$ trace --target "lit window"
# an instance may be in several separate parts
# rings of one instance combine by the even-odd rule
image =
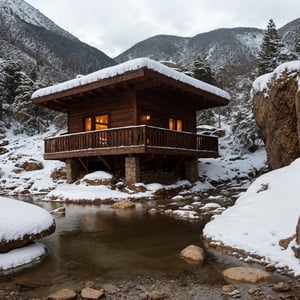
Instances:
[[[172,130],[183,131],[183,121],[179,119],[169,118],[169,129]]]
[[[92,118],[90,117],[86,117],[84,120],[85,127],[85,131],[91,131],[92,129]]]
[[[100,130],[107,129],[108,127],[108,115],[99,115],[101,116],[96,116],[95,119],[95,130]]]
[[[90,117],[85,117],[84,120],[84,129],[85,131],[98,130],[103,130],[108,128],[108,115],[98,115],[100,116]]]
[[[177,120],[176,123],[177,131],[182,131],[183,129],[183,124],[182,120]]]
[[[169,118],[169,129],[172,130],[176,130],[175,126],[176,122],[175,124],[175,119],[171,118]]]

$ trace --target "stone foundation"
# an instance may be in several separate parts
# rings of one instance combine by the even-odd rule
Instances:
[[[78,179],[79,175],[79,161],[78,163],[77,159],[67,159],[66,164],[66,175],[67,183],[72,183]]]
[[[184,167],[185,168],[184,171],[185,175],[184,173],[185,180],[186,179],[193,183],[194,181],[195,183],[198,179],[198,161],[196,160],[186,160],[184,164],[185,164]]]
[[[130,185],[137,182],[140,182],[140,161],[139,157],[134,156],[130,156],[125,158],[125,181],[127,185]]]

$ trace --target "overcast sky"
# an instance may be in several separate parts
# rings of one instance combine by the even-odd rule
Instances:
[[[255,27],[265,29],[269,20],[273,19],[278,29],[290,21],[300,17],[300,0],[286,0],[282,1],[272,0],[253,0],[249,1],[241,0],[104,0],[86,0],[82,1],[72,0],[25,0],[39,10],[57,24],[83,41],[96,47],[112,57],[116,56],[142,40],[157,34],[168,34],[184,36],[193,36],[197,34],[224,27],[230,28],[235,27]]]

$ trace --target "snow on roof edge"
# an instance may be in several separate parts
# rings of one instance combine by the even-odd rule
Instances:
[[[148,58],[137,58],[111,67],[105,68],[100,70],[78,78],[72,79],[68,81],[44,88],[38,90],[33,93],[31,99],[33,99],[69,90],[78,87],[123,74],[130,71],[134,71],[145,67],[166,76],[171,78],[182,82],[225,99],[230,100],[231,96],[225,91],[217,87],[201,81],[196,79],[177,71],[170,68],[156,61],[152,60]]]

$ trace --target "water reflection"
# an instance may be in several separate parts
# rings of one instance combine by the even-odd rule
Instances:
[[[189,264],[179,257],[179,252],[186,246],[193,243],[201,246],[200,234],[202,229],[200,223],[191,223],[178,220],[159,215],[149,215],[147,211],[150,203],[137,204],[135,209],[116,210],[107,205],[102,206],[65,204],[66,216],[56,218],[57,228],[55,234],[41,240],[46,246],[48,250],[48,255],[39,265],[16,274],[12,279],[16,283],[28,283],[37,285],[33,295],[46,296],[49,292],[62,288],[71,288],[75,289],[87,280],[94,280],[98,278],[105,278],[111,281],[132,278],[136,276],[143,276],[158,279],[163,276],[178,279],[187,274],[196,276],[198,282],[212,285],[223,281],[221,274],[224,264],[216,263],[213,256],[208,253],[206,262],[202,265]],[[34,202],[50,211],[62,205],[56,203]],[[33,201],[29,199],[25,201]]]

